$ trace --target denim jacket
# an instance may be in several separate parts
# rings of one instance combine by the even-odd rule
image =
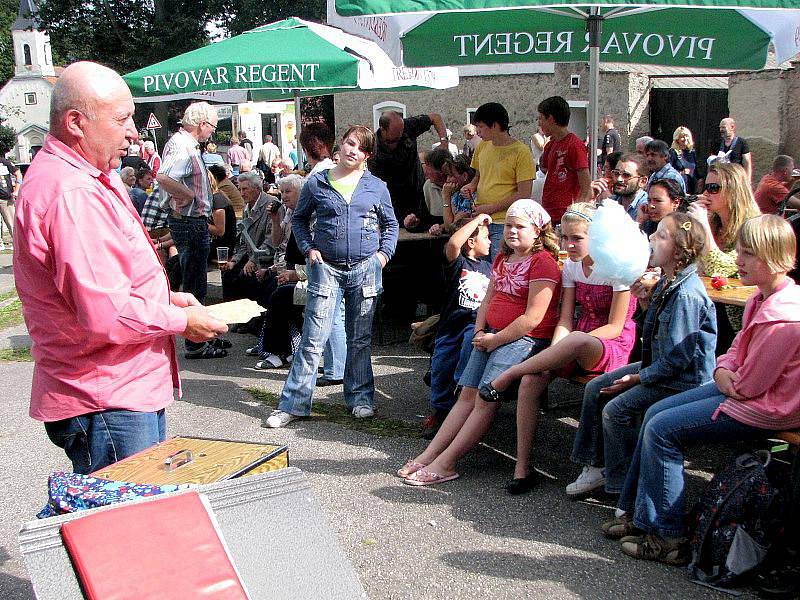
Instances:
[[[330,184],[327,177],[328,170],[324,170],[310,176],[302,189],[297,206],[292,217],[292,230],[300,250],[306,257],[312,249],[318,249],[325,262],[351,267],[381,251],[389,260],[393,256],[397,242],[399,228],[386,184],[368,171],[364,172],[355,189],[349,204]],[[315,213],[316,218],[312,235],[311,220]]]
[[[642,384],[655,385],[679,391],[691,389],[711,380],[716,363],[715,352],[717,329],[715,308],[697,274],[697,265],[690,265],[682,270],[663,296],[658,297],[664,284],[663,280],[656,285],[644,320],[642,347],[642,366],[639,372]]]

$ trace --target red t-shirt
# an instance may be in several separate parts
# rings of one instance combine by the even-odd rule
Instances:
[[[756,202],[763,213],[768,214],[773,214],[776,212],[778,205],[785,197],[789,191],[784,181],[780,180],[771,173],[767,173],[760,181],[754,194]]]
[[[545,146],[540,164],[546,171],[546,177],[543,190],[542,205],[549,213],[553,222],[560,222],[561,218],[567,207],[580,198],[580,188],[577,172],[581,169],[589,169],[588,156],[585,144],[572,132],[560,140],[553,139]]]
[[[558,284],[542,320],[527,335],[536,338],[551,339],[559,318],[558,310],[561,287],[561,274],[556,261],[547,251],[541,250],[518,262],[508,262],[507,257],[500,253],[494,261],[492,273],[494,292],[487,310],[486,325],[498,331],[506,327],[526,311],[530,283],[536,281],[550,281]]]

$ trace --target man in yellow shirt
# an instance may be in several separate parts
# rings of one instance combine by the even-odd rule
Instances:
[[[493,260],[500,250],[506,209],[516,200],[531,197],[532,184],[535,174],[531,152],[527,145],[513,138],[509,133],[509,114],[501,104],[492,102],[480,105],[474,116],[474,123],[478,134],[483,141],[478,144],[472,159],[471,166],[477,171],[474,179],[461,189],[465,195],[475,196],[475,212],[491,215],[494,222],[490,225],[491,252],[488,260]]]

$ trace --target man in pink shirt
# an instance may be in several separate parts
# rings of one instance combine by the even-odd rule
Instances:
[[[180,389],[174,339],[176,333],[199,343],[227,330],[224,324],[212,318],[191,294],[172,293],[155,249],[115,170],[137,133],[133,119],[134,105],[127,86],[116,72],[95,63],[77,62],[64,70],[52,92],[49,135],[29,169],[19,197],[14,236],[14,275],[28,330],[33,341],[34,371],[29,416],[44,422],[49,439],[66,451],[75,472],[90,473],[165,439],[164,408],[173,401],[173,389]]]
[[[249,154],[245,148],[240,145],[240,139],[236,136],[231,137],[231,144],[226,154],[226,163],[230,165],[234,176],[240,174],[240,167],[243,161],[249,161]]]

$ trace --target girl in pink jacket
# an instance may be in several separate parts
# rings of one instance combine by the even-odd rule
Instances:
[[[776,215],[763,215],[746,220],[738,233],[736,244],[738,269],[743,285],[758,285],[758,291],[747,301],[742,328],[727,353],[719,357],[713,383],[667,398],[653,405],[645,415],[637,446],[619,503],[615,519],[601,526],[608,537],[621,538],[621,550],[632,557],[679,565],[688,563],[689,551],[684,529],[684,449],[695,445],[765,438],[772,432],[800,427],[800,288],[786,274],[793,268],[796,252],[796,238],[788,223]]]

